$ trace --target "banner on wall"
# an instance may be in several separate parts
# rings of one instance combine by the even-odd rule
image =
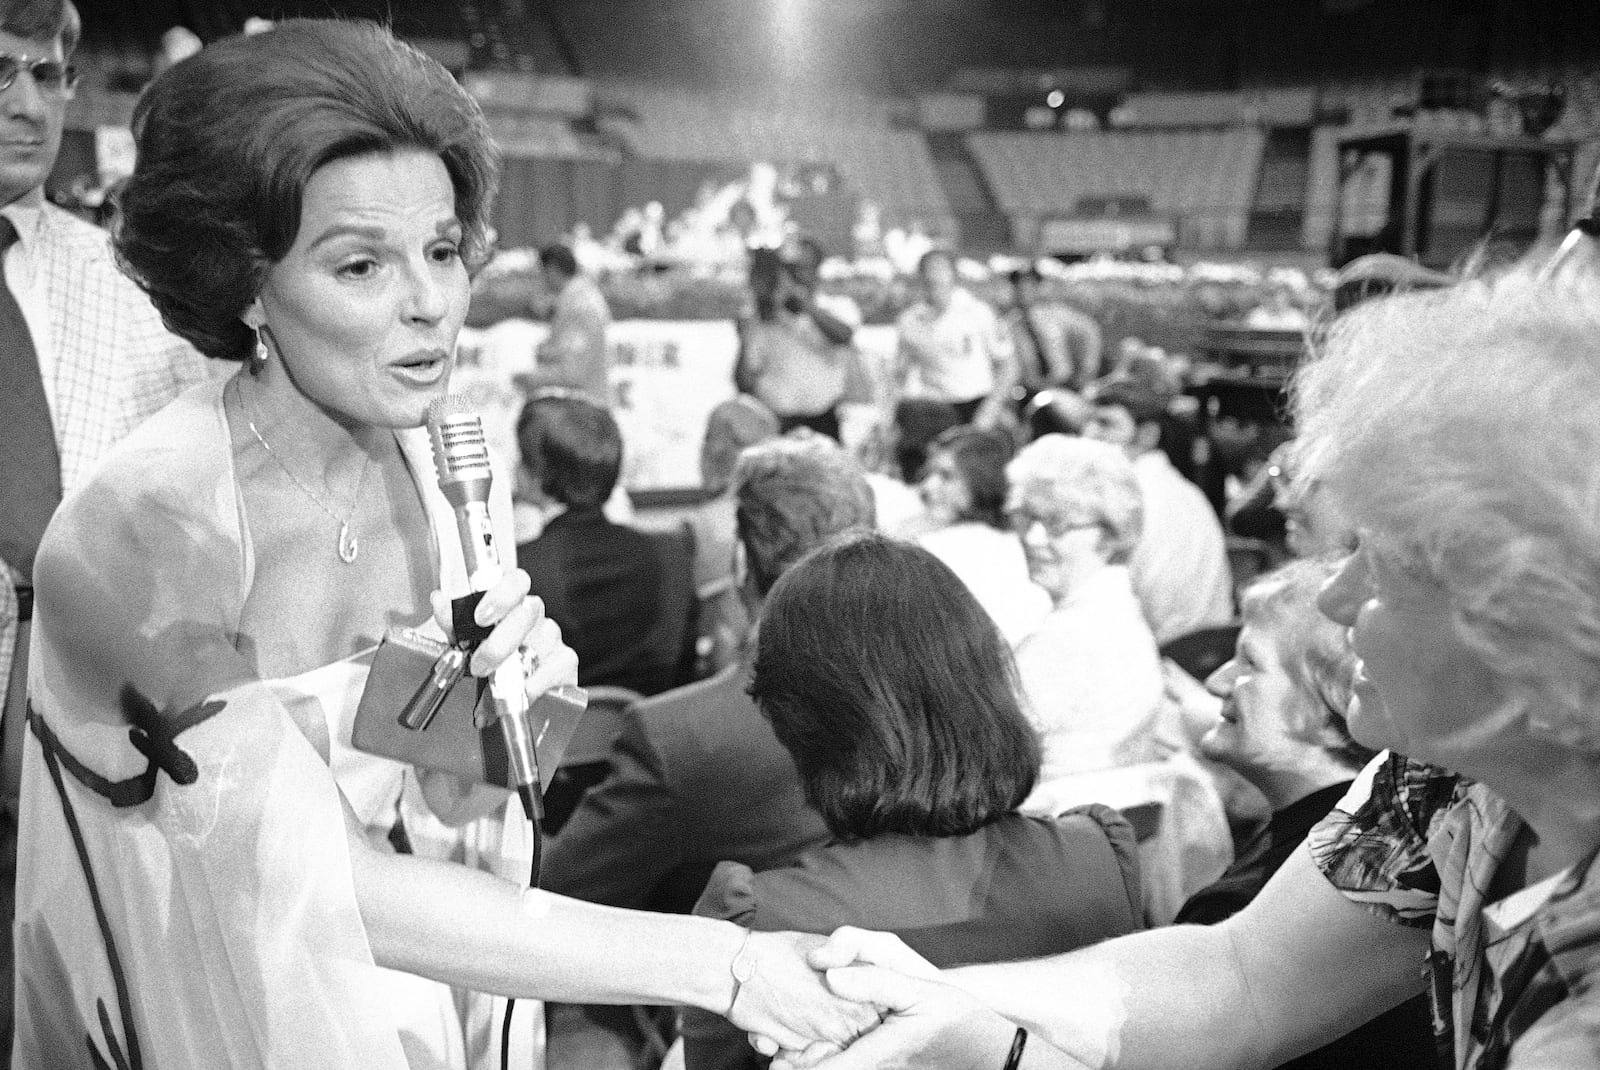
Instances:
[[[610,329],[612,410],[624,438],[623,486],[630,492],[699,487],[699,452],[707,417],[717,404],[733,395],[732,375],[737,349],[737,334],[731,321],[674,321],[632,320],[615,322]],[[483,415],[491,447],[511,459],[516,459],[515,421],[524,399],[515,378],[534,369],[536,348],[548,333],[546,324],[512,318],[485,329],[462,329],[452,391],[466,396]]]

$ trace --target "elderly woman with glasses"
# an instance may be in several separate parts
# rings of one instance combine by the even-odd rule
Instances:
[[[899,1012],[832,1066],[1118,1066],[1274,1066],[1425,990],[1431,996],[1437,1044],[1459,1070],[1596,1066],[1600,1039],[1600,529],[1600,282],[1592,240],[1577,237],[1556,260],[1535,259],[1494,279],[1368,302],[1338,321],[1299,382],[1297,407],[1304,445],[1301,479],[1315,479],[1361,533],[1360,546],[1320,595],[1323,612],[1349,631],[1359,663],[1346,719],[1357,741],[1394,750],[1378,756],[1245,911],[1215,927],[1179,926],[1032,963],[979,967],[947,977],[978,997],[872,970],[832,978],[837,988],[888,1003]],[[881,962],[895,958],[878,938],[838,942],[821,961],[842,963],[862,949]],[[1049,1043],[1028,1043],[1016,1021]],[[1006,1061],[1019,1038],[1026,1051]]]
[[[1156,643],[1133,592],[1126,562],[1141,532],[1141,494],[1131,463],[1121,450],[1101,442],[1050,434],[1024,448],[1008,467],[1010,518],[1022,541],[1031,577],[1048,593],[1053,607],[1040,626],[1016,649],[1018,668],[1030,715],[1043,740],[1040,792],[1048,792],[1053,782],[1076,773],[1141,762],[1154,758],[1153,729],[1163,692]]]

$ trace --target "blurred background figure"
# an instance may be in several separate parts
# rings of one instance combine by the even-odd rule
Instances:
[[[695,911],[752,926],[828,933],[843,924],[895,931],[937,965],[1003,960],[1074,948],[1140,928],[1140,890],[1132,829],[1114,810],[1096,805],[1051,818],[1016,813],[1038,775],[1039,745],[1016,701],[1009,651],[992,621],[956,576],[928,551],[878,535],[860,534],[835,540],[796,563],[774,586],[764,606],[750,691],[794,761],[807,799],[823,816],[832,838],[771,869],[731,861],[718,866]],[[741,1032],[712,1015],[695,1014],[683,1020],[688,1070],[752,1068],[762,1063]]]
[[[615,488],[622,461],[622,438],[610,412],[583,395],[553,392],[534,397],[524,408],[516,424],[522,464],[521,480],[529,496],[541,502],[548,517],[538,537],[517,547],[518,564],[529,574],[549,616],[561,626],[564,639],[580,656],[579,682],[584,686],[611,685],[651,695],[689,681],[693,671],[695,638],[692,542],[683,529],[658,535],[610,521],[601,509]]]
[[[199,51],[203,46],[202,40],[191,30],[182,26],[173,26],[162,34],[154,66],[157,73]]]
[[[1356,533],[1349,523],[1341,520],[1316,480],[1297,482],[1293,474],[1295,443],[1291,439],[1275,448],[1264,464],[1228,507],[1227,516],[1230,532],[1266,542],[1279,559],[1334,556],[1350,552],[1356,546]]]
[[[1158,643],[1165,643],[1199,629],[1226,624],[1233,618],[1232,580],[1219,518],[1202,492],[1175,469],[1160,447],[1169,398],[1148,385],[1126,376],[1098,382],[1088,396],[1094,408],[1082,435],[1116,446],[1131,460],[1142,503],[1143,526],[1129,562],[1135,590]]]
[[[535,351],[536,367],[519,381],[529,393],[554,386],[580,392],[602,406],[611,405],[609,341],[611,314],[605,296],[593,280],[583,273],[572,249],[563,243],[544,247],[539,256],[545,284],[554,300],[548,335]]]
[[[734,471],[742,450],[778,435],[779,421],[762,403],[747,395],[739,395],[718,404],[709,415],[700,455],[702,488],[709,496],[688,515],[688,523],[693,532],[695,553],[694,582],[699,609],[699,632],[706,649],[701,652],[699,660],[703,671],[719,669],[737,659],[751,623],[740,590],[735,566],[736,506],[732,492]]]
[[[895,405],[886,451],[892,460],[882,478],[874,480],[874,491],[880,502],[880,531],[909,537],[923,530],[929,523],[918,488],[932,445],[939,436],[962,424],[956,409],[950,403],[924,398],[902,398]]]
[[[749,281],[753,312],[739,320],[739,350],[734,371],[735,384],[741,392],[755,396],[776,414],[784,431],[803,425],[837,440],[841,439],[837,406],[847,398],[856,371],[851,340],[861,321],[860,311],[848,297],[817,293],[824,251],[814,240],[802,238],[794,243],[792,251],[757,249],[751,251]]]
[[[1023,406],[1039,391],[1056,387],[1079,391],[1098,376],[1101,364],[1103,331],[1095,319],[1063,302],[1042,297],[1043,277],[1034,264],[1010,272],[1011,306],[1005,316],[1015,346],[1019,393],[1016,399]]]
[[[1010,435],[960,426],[942,434],[932,446],[919,483],[926,528],[916,535],[916,542],[936,556],[960,578],[991,617],[1009,645],[1014,648],[1037,628],[1051,606],[1050,596],[1030,578],[1022,544],[1006,518],[1007,479],[1006,466],[1014,454]]]
[[[957,283],[954,255],[944,250],[932,250],[922,256],[917,271],[923,297],[900,315],[897,324],[899,338],[897,359],[902,389],[906,394],[947,402],[955,407],[960,422],[989,426],[1002,420],[1016,380],[1015,353],[1010,334],[993,309]]]

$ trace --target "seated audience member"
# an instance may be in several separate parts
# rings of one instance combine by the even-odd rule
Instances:
[[[781,862],[825,836],[820,816],[804,803],[791,761],[745,691],[749,664],[741,662],[712,677],[635,705],[624,715],[625,727],[613,749],[611,776],[589,792],[550,846],[544,865],[543,887],[595,902],[688,912],[717,861],[736,860],[763,867]],[[766,592],[795,560],[836,534],[873,528],[873,500],[856,462],[832,440],[815,435],[766,441],[744,451],[732,481],[744,564],[742,587],[757,614]]]
[[[517,547],[517,561],[579,658],[580,684],[620,686],[651,696],[685,681],[692,667],[694,633],[689,624],[692,599],[667,585],[690,585],[688,562],[670,562],[648,533],[607,520],[601,508],[615,487],[622,463],[622,440],[616,422],[604,408],[577,394],[550,392],[531,399],[518,417],[517,432],[523,469],[551,514],[538,537]],[[661,643],[657,615],[681,604],[684,621],[680,642]]]
[[[1026,439],[1031,441],[1051,433],[1079,435],[1093,410],[1081,393],[1060,389],[1050,389],[1039,392],[1032,397],[1022,412],[1021,429]]]
[[[939,436],[931,450],[919,484],[929,529],[918,535],[915,541],[945,563],[967,586],[996,623],[1009,646],[1014,647],[1036,628],[1050,608],[1051,598],[1030,578],[1021,543],[1005,517],[1007,484],[1005,466],[1013,454],[1011,439],[996,432],[961,426]]]
[[[716,405],[708,416],[700,454],[701,487],[710,497],[690,518],[696,537],[695,581],[697,594],[703,599],[735,585],[733,556],[736,537],[735,503],[732,493],[733,475],[739,455],[745,448],[779,435],[778,419],[762,403],[747,395],[738,395]]]
[[[711,650],[707,660],[714,669],[722,668],[737,658],[750,624],[734,572],[734,549],[736,538],[735,500],[731,492],[734,467],[742,449],[778,435],[778,419],[756,399],[743,394],[719,403],[709,414],[700,455],[702,488],[711,495],[688,518],[695,544],[695,591],[699,604],[699,634],[710,639]]]
[[[879,531],[898,536],[905,532],[918,529],[922,521],[923,507],[918,492],[901,479],[896,454],[898,433],[892,421],[880,416],[867,422],[852,444],[854,453],[860,462],[874,497]]]
[[[1036,266],[1031,264],[1011,272],[1012,308],[1005,314],[1005,322],[1012,332],[1022,396],[1029,398],[1046,389],[1080,390],[1098,376],[1102,358],[1103,333],[1097,321],[1091,316],[1063,302],[1041,298],[1043,278]]]
[[[717,862],[733,859],[759,868],[781,864],[827,837],[822,817],[806,803],[792,761],[746,692],[749,662],[743,658],[704,680],[637,703],[623,714],[623,727],[610,753],[608,778],[587,792],[564,827],[551,839],[544,862],[542,888],[602,904],[689,913]],[[741,591],[753,619],[767,590],[794,561],[832,536],[873,526],[873,499],[854,460],[829,438],[806,435],[761,442],[740,454],[730,480],[744,562]],[[605,1008],[587,1008],[588,1024],[563,1007],[551,1019],[552,1064],[583,1043],[590,1066],[600,1060],[597,1051],[637,1048],[632,1021]]]
[[[930,448],[940,435],[962,423],[954,406],[942,401],[920,398],[905,398],[896,404],[894,416],[895,439],[894,452],[902,480],[912,484],[919,479]]]
[[[1314,480],[1297,481],[1294,476],[1295,441],[1291,440],[1278,445],[1254,480],[1242,492],[1238,509],[1230,507],[1230,525],[1236,527],[1237,518],[1248,513],[1263,514],[1269,512],[1279,518],[1285,555],[1297,558],[1314,558],[1346,555],[1356,546],[1356,534],[1347,522],[1342,521]]]
[[[1174,923],[1215,924],[1241,911],[1338,802],[1375,752],[1351,738],[1343,713],[1351,698],[1357,660],[1343,629],[1319,613],[1315,598],[1336,567],[1326,560],[1294,562],[1258,580],[1244,592],[1241,630],[1235,655],[1206,681],[1206,689],[1223,701],[1219,717],[1199,743],[1204,755],[1235,770],[1264,795],[1272,811],[1268,824],[1240,849],[1235,861],[1218,881],[1192,896],[1178,912]],[[1284,1064],[1283,1070],[1317,1070],[1380,1065],[1427,1066],[1433,1055],[1433,1042],[1426,1001],[1420,994],[1331,1043]]]
[[[1303,480],[1314,479],[1362,537],[1318,599],[1321,610],[1348,633],[1359,662],[1347,723],[1357,741],[1402,751],[1377,757],[1246,908],[1218,926],[1176,926],[1030,962],[974,967],[945,975],[970,993],[881,971],[833,972],[833,987],[895,1008],[889,1020],[825,1066],[835,1070],[891,1065],[998,1066],[1025,1023],[1028,1069],[1073,1066],[1270,1066],[1318,1046],[1422,991],[1431,991],[1437,1048],[1459,1070],[1594,1066],[1600,1045],[1600,998],[1594,942],[1600,822],[1600,638],[1600,515],[1593,502],[1600,438],[1600,251],[1587,229],[1576,229],[1554,256],[1537,255],[1498,277],[1363,303],[1337,320],[1299,373],[1295,402]],[[890,937],[844,934],[812,963],[839,966],[858,957],[914,966]]]
[[[879,501],[880,528],[891,535],[910,537],[923,530],[928,522],[915,486],[920,479],[932,444],[940,435],[962,423],[954,407],[946,402],[920,398],[905,398],[895,405],[892,434],[892,453],[898,476],[894,483],[874,481],[874,491]],[[913,503],[915,507],[908,513],[904,505]]]
[[[1156,759],[1154,734],[1163,687],[1157,647],[1132,590],[1126,560],[1140,536],[1142,500],[1130,460],[1116,447],[1085,439],[1050,434],[1022,449],[1006,471],[1011,483],[1008,511],[1023,544],[1030,575],[1050,596],[1053,609],[1017,649],[1017,665],[1028,712],[1043,741],[1041,789],[1070,774]]]
[[[1289,474],[1287,459],[1292,449],[1292,439],[1278,444],[1253,470],[1248,467],[1254,461],[1246,460],[1244,464],[1246,474],[1234,492],[1230,493],[1223,514],[1224,526],[1228,535],[1255,540],[1265,548],[1274,567],[1295,556],[1304,556],[1289,549],[1285,495]]]
[[[844,923],[895,931],[935,963],[952,964],[1046,954],[1088,944],[1139,928],[1140,898],[1133,830],[1112,809],[1095,805],[1054,818],[1026,817],[1015,810],[1032,788],[1038,767],[1038,743],[1016,702],[1009,653],[993,623],[958,578],[929,552],[874,533],[837,539],[800,561],[775,585],[763,610],[750,692],[796,763],[806,797],[823,815],[833,839],[780,866],[761,870],[737,861],[720,864],[695,911],[738,921],[759,930],[788,929],[825,933]],[[741,1032],[713,1015],[684,1018],[687,1070],[757,1066],[758,1058]]]
[[[1223,533],[1217,515],[1199,488],[1182,477],[1159,447],[1167,399],[1149,386],[1123,377],[1097,383],[1089,398],[1095,409],[1083,431],[1084,436],[1116,445],[1131,458],[1143,501],[1143,530],[1129,562],[1135,590],[1158,643],[1164,643],[1198,629],[1226,624],[1233,618],[1233,592]]]

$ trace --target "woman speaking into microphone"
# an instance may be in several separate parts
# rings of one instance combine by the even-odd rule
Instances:
[[[448,388],[473,267],[482,261],[497,164],[480,111],[440,65],[369,23],[293,20],[259,35],[222,40],[160,75],[135,113],[138,164],[123,197],[115,250],[172,328],[210,356],[242,365],[228,380],[194,389],[135,432],[58,514],[40,549],[18,873],[17,1063],[22,1066],[458,1068],[492,1063],[499,1016],[465,990],[584,1003],[683,1003],[709,1009],[789,1047],[847,1038],[869,1012],[839,1009],[789,940],[710,920],[615,911],[524,889],[527,827],[508,795],[353,754],[345,745],[373,646],[391,625],[449,627],[447,592],[466,586],[454,521],[433,477],[423,417]],[[576,659],[515,569],[485,592],[474,623],[492,627],[468,668],[483,677],[514,656],[528,661],[527,697],[576,679]]]

